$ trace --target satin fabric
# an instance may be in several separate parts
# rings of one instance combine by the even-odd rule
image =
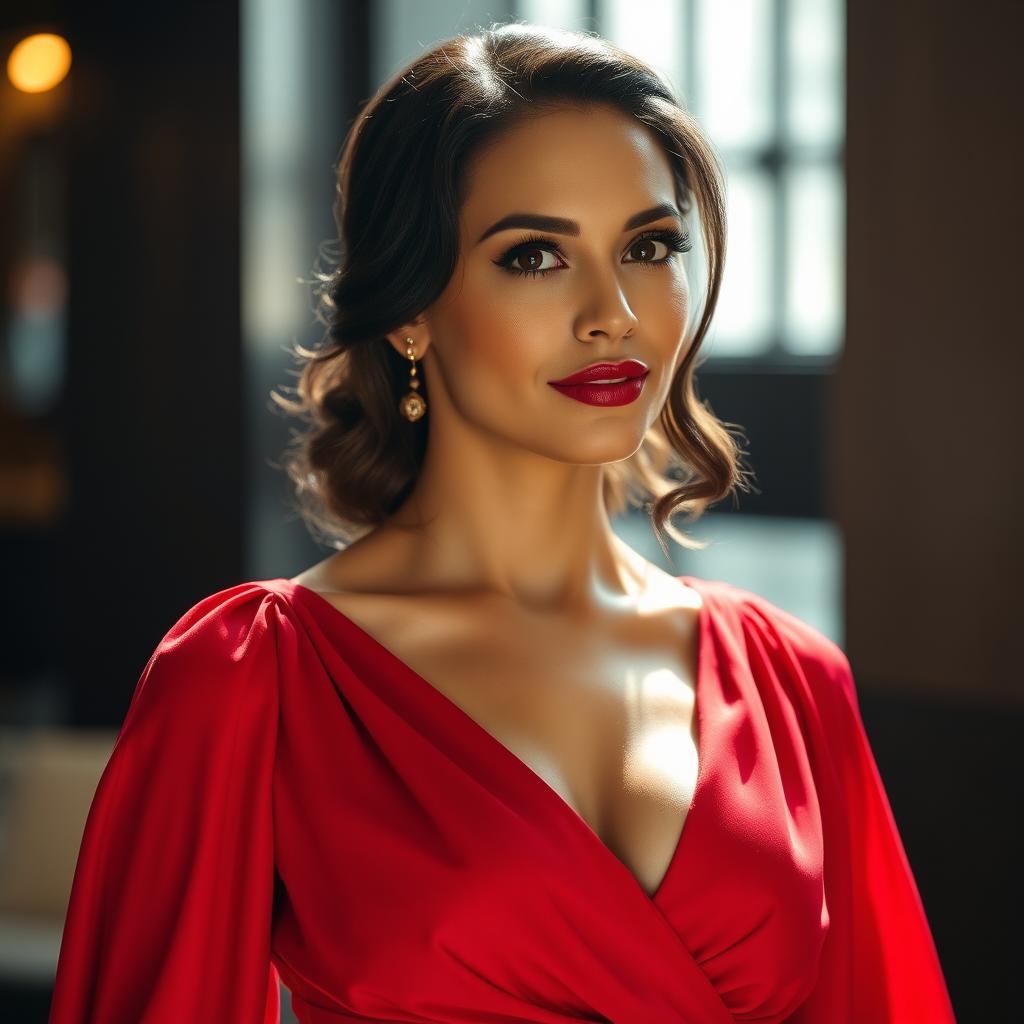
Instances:
[[[814,628],[750,591],[725,582],[682,576],[702,596],[696,689],[699,767],[694,797],[667,873],[653,897],[552,787],[459,707],[316,592],[284,579],[248,581],[207,596],[187,611],[160,642],[143,671],[91,807],[78,857],[57,970],[49,1024],[278,1023],[280,975],[302,1024],[612,1021],[621,1024],[953,1022],[953,1011],[923,906],[862,723],[850,664],[840,648]]]

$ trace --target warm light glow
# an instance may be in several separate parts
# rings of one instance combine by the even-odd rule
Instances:
[[[71,50],[66,40],[57,34],[42,33],[27,37],[18,43],[11,52],[7,64],[8,76],[14,87],[24,92],[37,93],[52,89],[66,77],[71,65]]]

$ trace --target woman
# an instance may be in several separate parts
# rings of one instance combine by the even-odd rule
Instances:
[[[928,924],[860,718],[849,662],[834,642],[758,595],[729,584],[664,573],[616,538],[609,521],[629,503],[647,502],[657,534],[699,547],[668,522],[675,511],[700,511],[747,483],[734,438],[694,396],[694,363],[717,301],[725,248],[723,175],[712,148],[654,71],[602,39],[511,24],[445,42],[402,71],[375,95],[351,130],[339,166],[340,267],[321,277],[328,339],[306,359],[295,400],[278,402],[311,421],[286,460],[304,515],[338,552],[293,577],[240,583],[200,600],[170,629],[145,668],[88,818],[65,927],[51,1022],[277,1021],[279,975],[300,1021],[765,1022],[942,1022],[954,1019]],[[692,299],[684,263],[697,213],[709,272],[701,318],[688,335]]]

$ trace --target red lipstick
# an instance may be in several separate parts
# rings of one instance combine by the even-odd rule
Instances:
[[[564,395],[586,404],[602,406],[618,406],[628,404],[640,396],[649,368],[638,360],[630,359],[617,363],[604,362],[593,364],[561,380],[547,382],[551,386]]]

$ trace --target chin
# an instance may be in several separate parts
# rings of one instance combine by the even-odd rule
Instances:
[[[584,443],[577,443],[567,447],[557,457],[560,461],[580,465],[602,465],[620,462],[633,456],[642,445],[646,431],[637,429],[616,431],[616,436],[591,437]]]

